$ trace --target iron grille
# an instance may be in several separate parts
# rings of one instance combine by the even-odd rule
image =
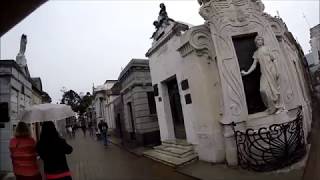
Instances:
[[[265,171],[270,171],[280,169],[299,161],[306,153],[306,149],[304,137],[302,116],[301,113],[301,107],[297,114],[296,119],[290,122],[279,124],[274,124],[266,128],[261,128],[257,130],[248,129],[244,132],[238,131],[233,128],[234,130],[237,148],[238,162],[240,166],[245,169],[262,172]],[[233,127],[237,126],[233,122]]]

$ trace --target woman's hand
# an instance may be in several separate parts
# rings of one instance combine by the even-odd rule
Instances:
[[[241,75],[243,76],[245,76],[249,73],[244,71],[245,70],[241,70]]]

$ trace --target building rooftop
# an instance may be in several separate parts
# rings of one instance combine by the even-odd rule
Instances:
[[[24,73],[21,68],[16,62],[15,60],[8,59],[6,60],[0,60],[0,66],[2,66],[13,67],[23,75],[27,80],[31,81],[31,78],[25,74]],[[27,73],[29,76],[29,73],[27,69]]]
[[[41,93],[42,91],[42,82],[40,77],[31,77],[32,83],[32,84],[36,89],[37,87],[37,91],[38,89]]]
[[[320,24],[319,24],[315,26],[310,29],[310,34],[311,38],[315,37],[320,36]]]
[[[134,67],[138,67],[149,66],[149,60],[147,59],[132,59],[126,66],[122,71],[119,76],[118,79],[119,80],[121,80],[126,73],[132,68]]]
[[[310,66],[314,65],[314,59],[312,53],[309,53],[305,55],[306,59],[308,63],[308,66]]]
[[[107,80],[106,79],[105,84],[108,83],[114,83],[118,81],[119,80]]]

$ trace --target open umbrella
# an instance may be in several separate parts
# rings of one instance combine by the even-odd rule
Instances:
[[[39,122],[50,121],[61,120],[70,117],[75,116],[75,112],[72,110],[70,106],[62,104],[52,104],[46,103],[48,104],[44,104],[34,105],[29,107],[24,110],[19,114],[17,119],[24,122],[28,123]]]

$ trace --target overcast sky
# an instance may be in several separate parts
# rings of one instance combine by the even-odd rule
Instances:
[[[15,59],[18,52],[21,34],[25,33],[28,37],[27,49],[25,54],[30,72],[32,77],[41,77],[44,90],[48,92],[54,102],[60,101],[62,94],[60,90],[64,86],[77,92],[91,92],[93,84],[98,85],[103,84],[106,79],[117,79],[122,68],[133,58],[145,58],[145,54],[151,45],[150,37],[154,31],[152,23],[158,16],[160,2],[165,2],[169,16],[175,20],[189,23],[195,25],[201,25],[204,21],[198,13],[199,5],[196,0],[157,1],[159,0],[137,1],[132,0],[128,1],[60,1],[56,0],[47,2],[1,37],[1,59]],[[266,7],[265,11],[272,15],[277,15],[278,10],[290,30],[302,46],[306,54],[310,50],[309,39],[310,41],[309,28],[319,24],[319,0],[263,0]]]

